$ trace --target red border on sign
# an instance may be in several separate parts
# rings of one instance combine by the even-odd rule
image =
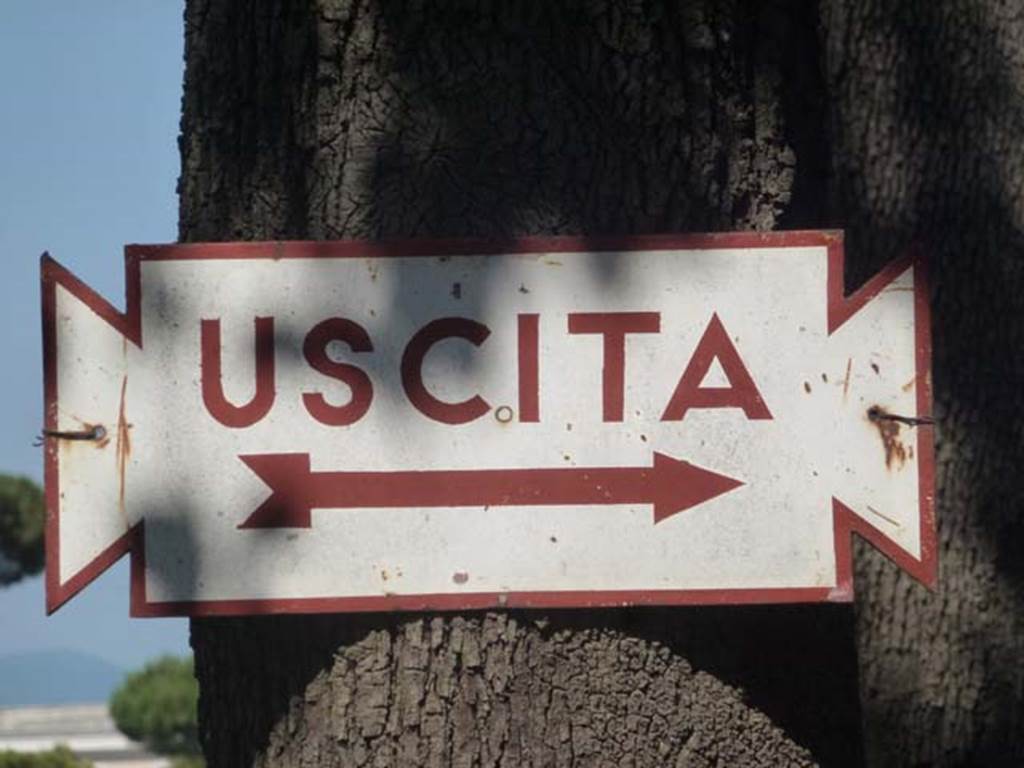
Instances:
[[[845,296],[843,237],[839,231],[793,231],[604,237],[529,237],[495,241],[465,239],[445,240],[213,243],[126,246],[126,309],[122,313],[45,253],[41,262],[43,325],[45,422],[47,429],[57,429],[56,288],[59,284],[135,345],[142,349],[141,318],[141,261],[411,257],[619,251],[708,250],[721,248],[826,247],[828,252],[827,321],[830,335],[907,269],[914,269],[917,397],[917,415],[932,414],[930,317],[925,262],[919,252],[891,263],[850,296]],[[835,498],[833,504],[836,586],[828,587],[738,589],[495,592],[276,599],[150,602],[146,594],[144,522],[136,524],[66,582],[60,582],[60,513],[58,452],[52,440],[45,444],[46,528],[46,611],[52,613],[126,553],[131,553],[131,615],[140,617],[425,610],[465,610],[495,608],[607,607],[633,605],[689,605],[845,602],[853,600],[852,533],[859,534],[917,580],[934,588],[937,570],[934,500],[934,446],[931,428],[917,428],[920,513],[920,559],[915,559]]]

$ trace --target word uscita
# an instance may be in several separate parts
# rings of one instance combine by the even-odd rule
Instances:
[[[760,392],[717,314],[712,315],[661,416],[662,421],[682,421],[690,409],[740,409],[749,420],[769,420],[773,418]],[[347,403],[329,403],[320,391],[302,392],[302,401],[310,417],[327,426],[347,426],[358,422],[370,409],[374,395],[373,383],[366,371],[354,364],[331,359],[327,347],[337,341],[358,355],[375,351],[369,333],[358,323],[345,317],[332,317],[315,324],[304,337],[302,352],[307,365],[322,375],[344,383],[351,392]],[[230,428],[243,428],[256,424],[268,414],[276,398],[273,316],[254,318],[255,386],[253,397],[245,404],[230,403],[222,388],[220,319],[201,319],[201,387],[204,406],[213,419]],[[422,375],[423,361],[433,346],[446,339],[460,339],[480,348],[492,332],[486,325],[474,319],[456,316],[434,319],[412,334],[399,360],[402,388],[411,405],[428,419],[455,426],[479,419],[491,410],[491,405],[479,394],[457,402],[443,400],[427,388]],[[569,313],[567,333],[603,337],[602,421],[619,422],[623,421],[626,366],[626,337],[630,334],[657,334],[662,327],[659,312]],[[540,422],[539,314],[518,314],[517,319],[518,421]],[[713,362],[717,361],[728,382],[728,386],[701,386]]]

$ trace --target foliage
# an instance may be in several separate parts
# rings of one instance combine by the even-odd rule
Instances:
[[[44,561],[43,538],[45,509],[43,493],[37,484],[27,478],[0,474],[0,586],[12,584],[24,577],[38,573],[42,569]]]
[[[199,756],[178,756],[172,760],[170,768],[205,768],[205,762],[203,758]]]
[[[168,755],[198,755],[197,718],[198,685],[193,674],[191,659],[166,656],[149,663],[139,671],[129,674],[112,696],[110,704],[111,715],[119,729],[130,738],[141,742],[157,753]]]
[[[51,751],[40,753],[20,753],[9,751],[0,751],[0,768],[90,768],[91,763],[75,757],[73,753],[65,746],[59,746]]]

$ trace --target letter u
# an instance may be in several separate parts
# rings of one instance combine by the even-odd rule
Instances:
[[[201,319],[201,385],[203,402],[211,416],[226,427],[241,428],[251,426],[263,418],[269,411],[275,399],[274,317],[257,317],[254,322],[255,328],[255,392],[249,402],[241,406],[230,403],[224,395],[222,379],[220,319]]]

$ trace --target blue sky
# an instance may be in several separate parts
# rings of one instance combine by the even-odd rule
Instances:
[[[175,188],[179,167],[177,144],[183,65],[183,3],[179,0],[97,0],[90,2],[24,0],[4,3],[0,35],[0,92],[3,108],[0,124],[0,326],[5,365],[1,381],[3,429],[0,433],[0,470],[42,480],[42,453],[31,445],[42,424],[42,389],[38,257],[46,250],[117,306],[123,307],[123,244],[169,242],[176,239],[177,203]],[[42,578],[35,578],[0,591],[0,654],[62,647],[95,654],[130,669],[159,653],[187,653],[187,622],[180,619],[128,619],[128,563],[124,560],[50,618],[45,617]]]

